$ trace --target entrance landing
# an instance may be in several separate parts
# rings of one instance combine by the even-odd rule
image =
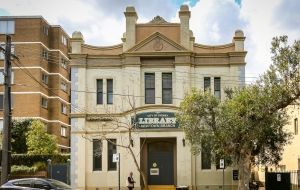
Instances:
[[[173,185],[150,185],[148,186],[149,190],[176,190],[176,187]]]

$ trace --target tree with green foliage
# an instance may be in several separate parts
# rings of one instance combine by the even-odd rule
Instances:
[[[19,154],[23,153],[27,153],[26,137],[26,133],[30,130],[30,126],[32,121],[31,119],[28,119],[24,120],[13,120],[12,123],[11,136],[12,140],[11,144],[12,148],[12,152],[15,153]]]
[[[287,36],[273,38],[271,52],[272,50],[272,63],[268,70],[253,84],[239,89],[232,89],[227,92],[227,98],[222,102],[207,92],[194,90],[186,96],[180,107],[180,111],[177,116],[181,127],[182,127],[191,146],[192,151],[196,154],[205,149],[209,148],[212,152],[214,158],[223,158],[239,168],[239,190],[248,190],[251,173],[251,168],[256,164],[276,165],[281,159],[282,152],[284,147],[291,140],[291,136],[283,127],[288,123],[288,118],[285,107],[294,103],[299,103],[300,89],[300,71],[299,67],[300,57],[300,41],[295,41],[292,45],[288,45]]]
[[[31,124],[31,128],[26,135],[27,136],[26,143],[28,147],[28,154],[32,154],[30,155],[37,154],[56,154],[58,153],[58,149],[55,136],[48,134],[45,129],[45,126],[41,121],[37,120],[33,120]]]

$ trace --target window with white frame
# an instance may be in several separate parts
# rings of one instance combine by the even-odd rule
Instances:
[[[3,50],[0,50],[0,59],[4,59],[3,60],[5,59],[5,54]],[[11,53],[12,55],[15,54],[15,46],[13,43],[11,46]],[[6,47],[5,48],[6,44],[4,42],[0,42],[0,44],[1,48],[5,49]],[[11,59],[13,58],[12,56]]]
[[[45,25],[43,27],[43,33],[48,36],[49,32],[49,26]]]
[[[62,36],[62,43],[65,45],[67,45],[67,39],[63,34]]]
[[[4,84],[4,69],[0,69],[0,85],[3,84]],[[11,75],[11,84],[14,84],[14,73],[12,70]]]
[[[63,81],[61,81],[61,89],[66,92],[67,90],[67,83]]]
[[[0,34],[14,34],[15,32],[15,21],[13,20],[1,20],[0,23]]]
[[[63,58],[61,60],[61,67],[65,69],[69,68],[68,67],[68,61]]]
[[[67,137],[67,127],[61,126],[61,136],[63,137]]]
[[[61,103],[61,113],[65,114],[66,116],[67,112],[67,106],[63,103]]]
[[[43,73],[42,74],[42,82],[46,84],[48,84],[49,78],[49,76],[47,74]]]
[[[48,99],[44,97],[42,97],[41,100],[41,105],[42,107],[47,109],[48,107]]]
[[[47,50],[45,49],[43,49],[42,52],[42,58],[46,60],[48,60],[49,56],[49,54]]]

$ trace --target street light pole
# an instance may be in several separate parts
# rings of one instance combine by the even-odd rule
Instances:
[[[4,75],[4,100],[3,107],[4,111],[3,116],[3,131],[2,152],[2,160],[1,164],[2,168],[1,177],[1,184],[3,184],[8,181],[9,176],[10,172],[11,158],[11,114],[12,116],[11,109],[11,37],[10,35],[6,35],[6,43],[5,54]]]

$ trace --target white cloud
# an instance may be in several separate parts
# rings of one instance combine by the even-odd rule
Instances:
[[[274,36],[286,34],[292,41],[300,38],[299,24],[300,20],[300,16],[297,11],[300,10],[300,3],[296,0],[275,0],[242,0],[242,6],[240,7],[232,0],[202,0],[197,3],[195,7],[191,8],[192,15],[191,20],[191,28],[193,31],[197,43],[206,44],[219,44],[230,43],[232,39],[235,29],[242,29],[246,35],[245,48],[248,53],[246,57],[247,64],[246,69],[246,73],[247,77],[246,81],[253,80],[251,77],[260,75],[267,69],[271,62],[271,56],[270,51],[271,41]],[[285,5],[289,2],[289,6]]]
[[[288,35],[291,40],[295,40],[300,37],[300,31],[296,28],[300,26],[291,26],[287,31],[285,27],[280,27],[279,22],[275,17],[280,17],[280,14],[288,12],[292,12],[300,9],[300,8],[292,10],[290,9],[286,9],[286,1],[282,0],[276,0],[278,1],[270,0],[242,0],[242,7],[240,13],[241,15],[248,23],[244,29],[247,39],[246,43],[246,47],[248,52],[247,59],[247,71],[250,75],[251,73],[260,74],[266,70],[271,62],[271,52],[270,54],[271,41],[274,36],[284,35]],[[288,20],[284,20],[283,22],[288,22]],[[276,10],[280,9],[281,13]],[[295,2],[298,0],[294,0]]]
[[[230,43],[232,39],[235,30],[240,28],[244,25],[244,21],[239,17],[239,12],[240,10],[238,5],[232,0],[200,0],[191,10],[191,28],[193,31],[197,43],[206,44],[219,44]]]
[[[247,76],[262,74],[270,64],[270,44],[272,37],[284,34],[288,35],[291,40],[299,39],[300,35],[300,15],[298,12],[300,5],[299,0],[242,0],[241,7],[232,0],[200,0],[194,7],[190,8],[191,12],[191,16],[190,27],[194,34],[197,43],[206,44],[221,44],[230,43],[236,29],[242,29],[246,36],[245,46],[248,53],[246,58],[247,64]],[[170,0],[163,3],[159,0],[146,1],[132,0],[68,0],[36,1],[38,0],[0,0],[2,14],[8,12],[12,15],[41,15],[52,24],[60,24],[70,34],[74,31],[81,31],[85,37],[86,43],[94,45],[111,45],[121,43],[122,36],[125,31],[125,20],[123,12],[126,6],[135,6],[139,17],[138,22],[147,22],[157,15],[161,15],[168,21],[179,22],[178,15],[178,7]]]

